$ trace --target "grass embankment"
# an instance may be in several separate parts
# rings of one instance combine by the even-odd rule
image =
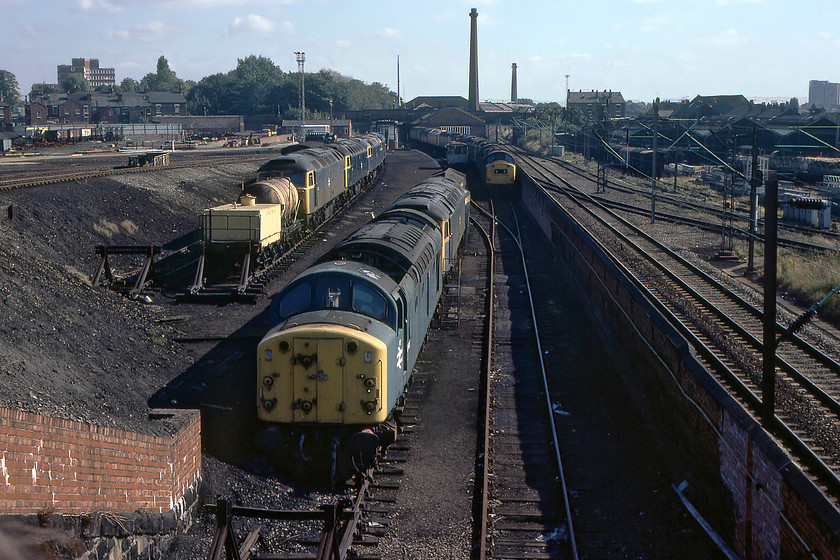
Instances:
[[[777,271],[778,277],[777,285],[778,291],[805,308],[809,307],[825,298],[840,282],[840,255],[835,254],[821,255],[801,255],[789,253],[779,254]],[[819,309],[819,316],[836,325],[840,324],[840,296],[836,295],[828,299]]]

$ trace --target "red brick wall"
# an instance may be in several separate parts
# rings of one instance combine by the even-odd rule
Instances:
[[[123,512],[140,510],[151,513],[163,513],[173,508],[187,489],[199,478],[201,469],[200,416],[198,411],[179,411],[177,420],[178,430],[173,437],[157,437],[8,409],[0,408],[0,510],[6,514],[30,514],[48,510],[57,513],[81,513],[103,511]]]

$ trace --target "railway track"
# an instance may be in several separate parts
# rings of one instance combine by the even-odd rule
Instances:
[[[588,196],[546,167],[533,162],[532,173],[542,176],[537,181],[573,219],[590,232],[619,265],[625,268],[656,304],[694,344],[709,367],[752,414],[759,418],[762,408],[762,301],[738,290],[684,258],[616,212]],[[764,425],[803,465],[836,503],[840,497],[840,367],[837,354],[840,341],[829,332],[808,328],[799,335],[790,335],[779,345],[776,355],[776,416]],[[789,314],[777,317],[775,328],[778,338],[796,318]]]
[[[229,499],[218,499],[216,503],[204,506],[205,512],[216,516],[217,528],[207,556],[207,560],[219,560],[223,558],[242,560],[270,560],[311,558],[315,560],[343,560],[351,556],[352,547],[370,545],[371,541],[365,536],[370,533],[366,510],[371,489],[374,484],[373,472],[370,470],[358,476],[355,492],[314,509],[306,510],[280,510],[232,505]],[[260,534],[267,531],[264,525],[251,523],[244,538],[238,535],[234,525],[243,525],[242,518],[269,520],[292,527],[291,537],[284,540],[283,546],[267,550],[259,550]],[[352,558],[372,558],[353,553]],[[237,518],[241,520],[237,523],[233,522]]]
[[[148,166],[125,168],[96,168],[64,173],[57,173],[22,175],[0,179],[0,191],[7,191],[24,188],[66,182],[77,182],[95,178],[134,173],[142,173],[156,171],[189,168],[208,165],[208,158],[204,157],[177,162],[171,162],[166,166],[160,167]],[[266,154],[253,155],[245,154],[238,155],[216,156],[209,158],[211,165],[220,165],[253,161],[265,161]]]
[[[476,558],[514,559],[519,558],[578,558],[569,494],[565,483],[558,436],[550,401],[548,379],[542,359],[543,355],[533,301],[527,279],[524,254],[515,223],[515,212],[505,212],[513,227],[496,236],[496,216],[486,213],[475,221],[488,223],[489,233],[482,227],[491,255],[488,261],[489,294],[488,299],[487,353],[484,358],[484,427],[483,448],[479,450],[480,503],[476,534],[478,540]]]
[[[688,225],[745,239],[750,239],[749,216],[743,213],[709,205],[685,194],[658,191],[655,196],[656,218],[674,223]],[[586,184],[593,199],[613,208],[643,216],[649,216],[651,212],[651,203],[647,202],[647,206],[617,201],[608,196],[602,196],[598,194],[599,179],[597,175],[572,163],[558,159],[532,155],[522,150],[517,150],[517,156],[527,165],[551,165],[556,176],[576,185]],[[780,231],[807,237],[815,237],[821,241],[813,241],[791,237],[779,237],[778,245],[804,250],[824,252],[833,252],[838,250],[836,243],[840,238],[840,233],[804,227],[793,224],[780,224]],[[608,176],[606,187],[611,191],[651,200],[651,187],[639,187]],[[763,220],[759,219],[759,226],[763,225]],[[764,241],[760,238],[755,238],[760,243]],[[672,208],[664,212],[663,207]]]

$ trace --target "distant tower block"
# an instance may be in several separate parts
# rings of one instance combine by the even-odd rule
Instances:
[[[511,92],[511,103],[516,104],[518,100],[517,91],[517,64],[512,62]]]
[[[470,43],[469,81],[469,109],[473,111],[479,111],[478,71],[477,31],[477,18],[478,14],[476,9],[472,8],[470,15],[471,20]]]

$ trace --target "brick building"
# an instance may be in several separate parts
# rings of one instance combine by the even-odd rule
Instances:
[[[596,119],[600,116],[600,112],[602,108],[606,110],[606,115],[611,118],[625,118],[626,104],[623,96],[620,92],[592,90],[594,91],[569,91],[567,94],[567,101],[566,106],[570,109],[576,108],[581,110],[586,114]]]
[[[62,93],[50,93],[38,96],[32,95],[26,109],[26,123],[31,126],[44,126],[48,124],[121,124],[136,123],[144,119],[151,122],[158,117],[187,115],[186,100],[183,94],[166,92],[124,93],[79,92],[70,94]]]
[[[426,114],[414,121],[414,125],[444,130],[463,134],[483,137],[487,137],[487,126],[485,121],[464,109],[455,107],[447,107]]]
[[[92,88],[94,88],[104,85],[115,85],[115,68],[101,68],[98,59],[73,58],[70,65],[57,65],[57,84],[62,84],[66,79],[72,75],[79,75],[85,78]]]

